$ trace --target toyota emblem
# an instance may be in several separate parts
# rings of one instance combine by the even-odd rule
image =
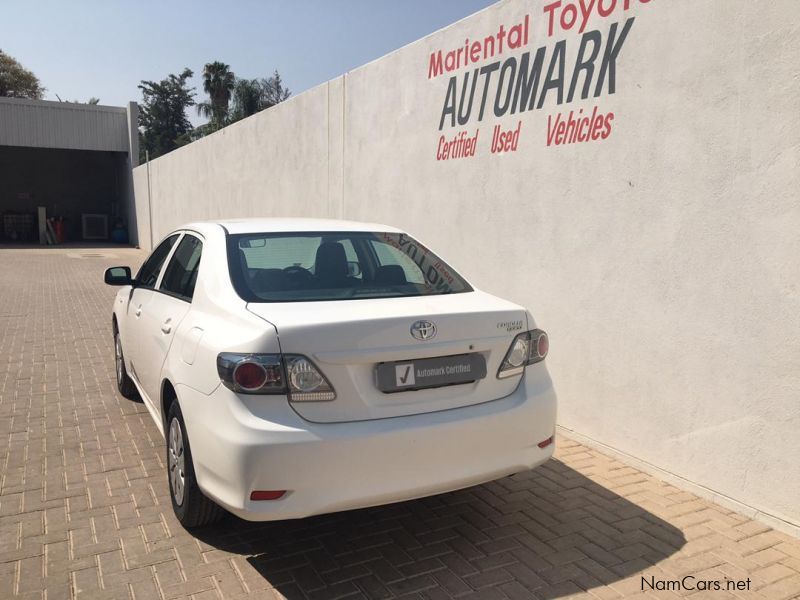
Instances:
[[[431,321],[425,320],[420,320],[413,323],[410,328],[411,335],[416,339],[421,340],[427,340],[433,338],[436,334],[436,326]]]

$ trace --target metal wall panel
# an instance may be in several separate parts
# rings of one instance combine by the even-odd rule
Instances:
[[[13,146],[128,152],[129,146],[127,113],[125,108],[9,98],[0,98],[0,145]]]

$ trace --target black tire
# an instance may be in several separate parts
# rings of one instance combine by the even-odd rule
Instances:
[[[171,405],[169,409],[166,422],[167,426],[166,431],[167,472],[170,495],[174,512],[178,519],[185,528],[191,528],[207,526],[217,521],[225,514],[224,510],[204,495],[197,484],[194,471],[190,446],[181,409],[176,399]],[[183,460],[172,458],[174,445],[172,438],[173,432],[173,423],[181,435],[180,446],[182,450]],[[182,481],[182,489],[180,493],[176,489],[181,487],[180,481]],[[182,466],[182,479],[180,471]]]
[[[115,365],[115,376],[118,389],[121,395],[128,399],[138,399],[138,392],[133,382],[127,373],[124,358],[121,340],[119,333],[115,326],[114,331]]]

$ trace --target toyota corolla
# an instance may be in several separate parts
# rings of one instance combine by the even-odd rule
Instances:
[[[158,244],[133,278],[128,267],[108,268],[104,281],[121,287],[114,301],[112,322],[119,393],[127,397],[140,396],[165,438],[169,488],[175,513],[185,527],[210,524],[226,510],[250,521],[285,519],[401,501],[466,487],[537,467],[553,454],[557,400],[544,362],[549,340],[525,308],[478,290],[436,254],[401,230],[381,225],[332,220],[262,219],[195,223],[174,231]]]

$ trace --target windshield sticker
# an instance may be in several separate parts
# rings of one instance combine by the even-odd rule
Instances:
[[[427,290],[440,293],[451,291],[455,279],[453,275],[439,259],[432,256],[427,248],[403,234],[381,233],[382,241],[401,251],[417,265],[425,278],[425,286]]]

